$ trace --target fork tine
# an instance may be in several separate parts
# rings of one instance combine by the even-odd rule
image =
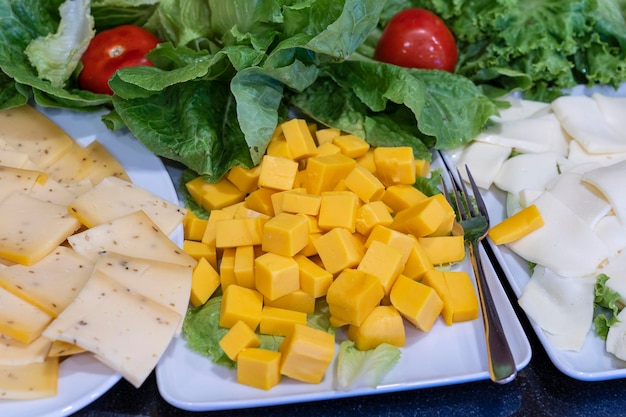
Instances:
[[[460,178],[462,178],[457,168],[457,173],[459,180],[460,186],[457,186],[458,191],[463,198],[463,203],[459,209],[462,213],[463,220],[465,220],[469,217],[475,217],[476,215],[473,204],[470,199],[469,194],[465,185],[465,182]],[[467,214],[469,211],[469,216]]]
[[[484,201],[475,181],[467,165],[465,167],[468,177],[469,182],[471,186],[474,197],[480,213],[485,219],[489,224],[489,218],[487,209]]]

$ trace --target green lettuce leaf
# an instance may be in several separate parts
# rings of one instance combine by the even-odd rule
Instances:
[[[390,344],[384,343],[374,349],[365,351],[358,350],[352,341],[346,340],[341,343],[337,359],[336,378],[336,389],[345,391],[360,387],[376,387],[387,373],[397,362],[401,355],[400,349]]]
[[[619,302],[620,294],[610,289],[606,284],[609,278],[606,274],[601,274],[597,277],[594,289],[595,298],[594,299],[594,332],[605,341],[608,333],[609,327],[618,321],[617,316],[623,307]]]

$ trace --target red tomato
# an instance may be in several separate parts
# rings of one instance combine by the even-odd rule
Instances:
[[[375,51],[374,58],[379,61],[394,64],[402,67],[428,69],[438,69],[453,72],[457,63],[458,55],[456,44],[454,37],[443,21],[438,16],[427,10],[420,8],[411,8],[400,11],[389,21],[382,34]]]
[[[81,58],[83,68],[78,77],[78,81],[80,88],[96,93],[105,94],[113,94],[108,82],[115,72],[120,68],[139,66],[153,66],[152,62],[144,56],[155,47],[161,41],[150,32],[140,27],[132,25],[123,25],[99,33],[93,38]]]

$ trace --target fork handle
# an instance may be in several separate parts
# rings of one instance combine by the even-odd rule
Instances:
[[[514,359],[511,352],[497,311],[495,306],[491,292],[487,283],[480,255],[478,242],[472,242],[469,246],[470,256],[475,276],[477,279],[477,284],[483,319],[486,342],[489,372],[491,380],[497,383],[505,384],[513,380],[516,376],[517,372]]]

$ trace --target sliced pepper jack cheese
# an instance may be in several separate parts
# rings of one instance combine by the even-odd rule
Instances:
[[[4,399],[19,400],[31,400],[41,398],[53,397],[57,394],[59,363],[58,357],[48,358],[42,362],[34,362],[27,365],[13,366],[0,366],[0,398]]]
[[[181,315],[153,300],[130,289],[96,268],[90,279],[76,298],[45,330],[44,336],[54,340],[59,340],[75,344],[95,354],[96,358],[120,374],[137,388],[141,385],[153,369],[173,337],[182,319]]]
[[[45,201],[66,207],[69,204],[74,201],[77,195],[75,192],[77,189],[75,185],[79,183],[74,183],[69,187],[56,181],[52,178],[48,178],[45,184],[38,182],[35,183],[28,193],[32,197]]]
[[[18,264],[0,270],[0,286],[39,308],[54,318],[69,305],[90,277],[93,267],[93,263],[78,254],[72,249],[65,246],[59,246],[40,261],[31,266],[26,266]]]
[[[52,343],[51,341],[43,337],[39,337],[27,344],[18,341],[0,333],[0,367],[5,366],[15,366],[26,365],[35,362],[43,362],[47,356]]]
[[[0,144],[0,165],[5,166],[16,168],[23,168],[28,160],[28,155],[24,153],[13,150],[7,149],[3,149]]]
[[[68,206],[68,210],[82,222],[86,227],[92,227],[142,209],[162,231],[167,235],[171,234],[182,221],[186,213],[185,209],[158,196],[145,189],[130,182],[116,177],[107,177],[90,190],[79,196]]]
[[[65,207],[39,200],[28,195],[16,192],[0,204],[0,256],[17,263],[25,265],[31,265],[40,260],[52,251],[80,227],[80,222],[70,215]]]
[[[89,156],[93,161],[93,165],[88,176],[89,181],[94,185],[99,184],[102,179],[111,176],[127,181],[131,181],[130,178],[123,167],[119,162],[106,148],[106,147],[96,140],[95,140],[85,147],[85,148]]]
[[[101,252],[105,251],[123,253],[129,256],[166,262],[187,266],[195,266],[196,262],[191,256],[187,254],[165,235],[143,211],[135,212],[68,237],[68,242],[78,253],[95,262]]]
[[[69,150],[62,155],[58,160],[46,168],[46,172],[48,172],[52,178],[62,183],[67,183],[76,182],[88,178],[95,163],[86,149],[76,142],[73,142]]]
[[[52,319],[52,317],[36,307],[4,289],[0,287],[0,333],[26,344],[31,342],[40,336]]]
[[[45,172],[36,170],[18,168],[7,166],[0,166],[0,201],[2,201],[15,192],[29,193],[32,188],[36,183],[45,184],[48,176]]]

